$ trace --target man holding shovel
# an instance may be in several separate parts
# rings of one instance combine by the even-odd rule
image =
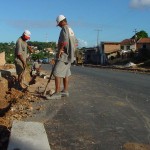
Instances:
[[[30,35],[31,35],[30,31],[26,30],[25,30],[22,35],[23,36],[19,37],[16,43],[15,54],[15,60],[16,72],[18,76],[18,88],[19,90],[23,90],[24,88],[22,87],[23,79],[25,75],[24,73],[27,65],[26,61],[27,57],[27,49],[31,52],[33,52],[33,50],[28,46],[26,41],[30,39]]]
[[[59,37],[58,44],[58,52],[56,56],[56,63],[54,67],[53,74],[55,78],[55,92],[53,95],[45,97],[48,99],[60,99],[62,95],[63,96],[69,96],[68,87],[69,81],[69,77],[71,74],[70,68],[72,63],[74,62],[74,54],[76,47],[76,39],[73,31],[68,25],[66,17],[64,15],[60,15],[56,18],[57,26],[58,26],[62,29],[61,30]],[[63,77],[63,85],[64,87],[62,91],[60,88],[61,80]]]

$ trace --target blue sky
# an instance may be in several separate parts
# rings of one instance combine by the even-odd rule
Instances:
[[[98,29],[99,31],[99,42],[104,41],[120,42],[124,39],[133,37],[135,28],[137,31],[144,30],[148,33],[150,37],[150,21],[149,17],[150,13],[150,0],[104,0],[106,1],[98,0],[49,0],[25,0],[27,1],[19,0],[0,0],[1,3],[0,8],[0,30],[1,34],[0,38],[0,42],[7,42],[16,41],[18,37],[22,34],[25,29],[31,30],[31,41],[39,41],[43,42],[48,41],[52,41],[57,42],[60,30],[60,28],[56,26],[56,17],[61,14],[67,17],[68,23],[74,31],[76,36],[79,41],[79,45],[80,47],[84,46],[88,47],[96,45],[97,41]]]

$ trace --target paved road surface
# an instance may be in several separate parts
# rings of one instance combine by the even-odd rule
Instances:
[[[124,145],[128,143],[146,144],[150,144],[150,75],[130,73],[132,72],[112,70],[72,66],[72,70],[73,76],[71,77],[70,86],[70,97],[59,100],[49,101],[45,101],[44,103],[47,107],[46,111],[43,112],[43,114],[38,116],[37,118],[45,123],[45,126],[48,136],[51,147],[52,150],[122,150]]]

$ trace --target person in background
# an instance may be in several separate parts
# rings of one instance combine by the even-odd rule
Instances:
[[[31,68],[31,72],[30,73],[31,79],[29,83],[29,85],[37,83],[36,82],[36,77],[40,75],[41,65],[39,60],[36,60],[33,64]]]
[[[16,43],[15,54],[15,60],[16,72],[18,76],[18,88],[19,90],[23,90],[24,88],[22,87],[23,77],[24,79],[24,74],[27,64],[26,60],[27,58],[27,50],[28,50],[32,53],[33,51],[28,45],[26,41],[29,40],[30,40],[30,36],[31,34],[29,30],[25,30],[22,35],[23,36],[19,37]]]
[[[70,68],[72,63],[74,62],[74,55],[76,47],[76,40],[75,35],[73,31],[69,25],[68,25],[66,17],[63,15],[59,15],[56,19],[57,24],[61,29],[58,41],[58,53],[57,51],[55,66],[53,74],[55,78],[55,93],[50,96],[47,97],[47,99],[59,99],[63,96],[69,97],[69,89],[68,91],[69,83],[69,77],[71,74]],[[61,79],[63,79],[63,87],[62,91],[60,88],[61,84]]]

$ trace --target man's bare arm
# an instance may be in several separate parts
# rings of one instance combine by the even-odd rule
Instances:
[[[28,44],[27,47],[30,52],[30,53],[34,53],[34,51]]]

